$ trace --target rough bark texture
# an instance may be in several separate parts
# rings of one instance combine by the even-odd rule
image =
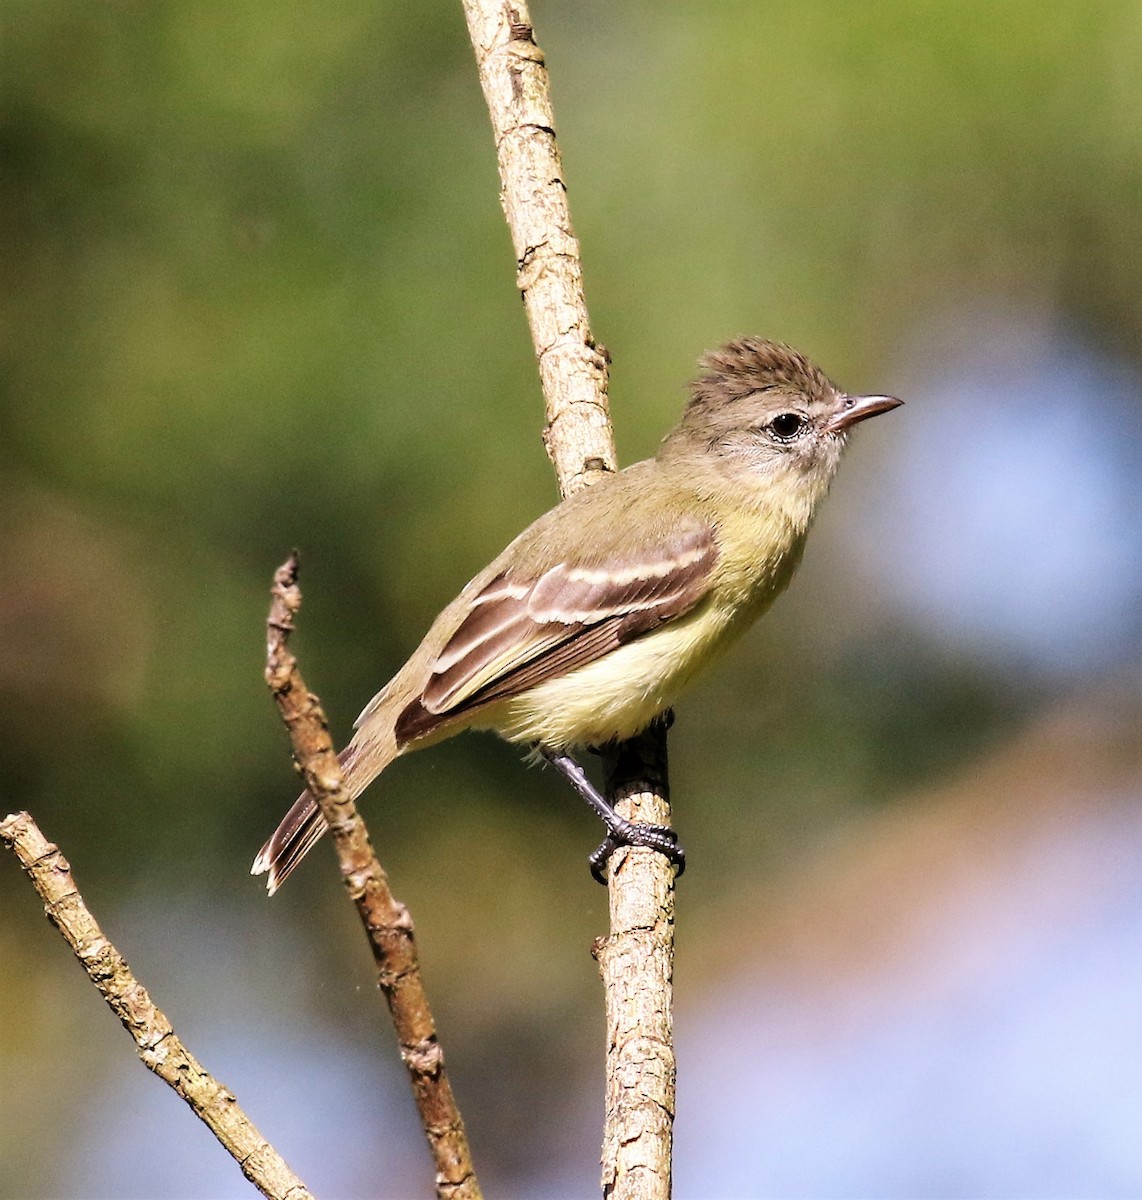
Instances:
[[[501,182],[501,200],[517,259],[517,283],[522,293],[538,361],[546,409],[545,443],[565,496],[589,482],[591,474],[616,468],[607,397],[607,357],[592,338],[583,289],[579,246],[572,229],[561,162],[557,145],[544,56],[534,40],[530,16],[523,0],[507,3],[492,0],[463,0],[495,139]]]
[[[309,692],[287,643],[301,602],[295,555],[276,572],[267,630],[266,678],[288,730],[299,770],[328,822],[344,882],[358,910],[374,956],[379,985],[387,1001],[435,1167],[436,1193],[443,1200],[479,1200],[480,1192],[463,1123],[445,1069],[444,1057],[419,968],[412,919],[406,907],[393,896],[386,876],[373,851],[367,830],[347,790],[319,701]]]
[[[620,1200],[662,1200],[671,1194],[671,1150],[676,1071],[673,1038],[672,987],[674,932],[674,870],[660,854],[641,848],[618,850],[611,860],[610,935],[596,943],[595,950],[605,987],[607,1038],[606,1089],[607,1120],[602,1155],[602,1195]],[[666,726],[660,722],[635,742],[616,747],[605,755],[609,791],[621,813],[630,820],[669,825]]]
[[[494,132],[502,187],[501,198],[516,253],[518,275],[539,364],[547,415],[544,439],[564,496],[616,466],[607,397],[607,355],[594,344],[587,314],[578,244],[572,232],[543,55],[536,44],[530,16],[524,0],[463,0]],[[670,1195],[675,1074],[672,1035],[673,898],[675,867],[654,851],[638,847],[615,854],[609,876],[612,934],[596,947],[606,992],[608,1033],[606,1117],[602,1159],[604,1192],[608,1197],[664,1199]],[[623,776],[640,780],[621,803],[624,816],[666,825],[670,818],[666,779],[665,728],[660,726],[618,750],[611,782],[627,789]]]
[[[68,862],[55,844],[48,841],[27,813],[17,813],[0,821],[0,842],[14,852],[44,904],[46,915],[69,943],[81,965],[136,1044],[139,1056],[147,1067],[172,1087],[205,1123],[259,1191],[272,1200],[310,1200],[310,1192],[245,1115],[232,1092],[211,1076],[186,1048],[114,946],[108,940],[86,906],[73,879]]]

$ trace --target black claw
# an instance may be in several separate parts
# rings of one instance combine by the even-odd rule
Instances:
[[[677,834],[672,828],[653,824],[622,820],[588,857],[592,875],[596,881],[605,886],[607,882],[605,869],[611,855],[621,846],[642,846],[658,851],[677,867],[676,879],[682,876],[686,867],[686,854],[684,849],[677,844]]]
[[[686,862],[685,852],[677,843],[677,835],[672,828],[655,824],[630,821],[620,816],[609,801],[592,785],[580,764],[564,752],[549,751],[538,745],[540,752],[568,781],[604,822],[608,830],[607,837],[589,857],[593,877],[602,884],[606,885],[605,868],[611,854],[622,845],[641,846],[653,849],[666,856],[677,868],[677,877],[684,873]],[[664,719],[671,721],[674,717],[672,711],[668,709]]]
[[[605,869],[610,857],[618,848],[618,844],[609,834],[603,841],[588,857],[591,873],[594,879],[602,886],[607,886],[607,879]]]

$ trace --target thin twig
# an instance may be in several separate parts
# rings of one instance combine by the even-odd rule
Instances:
[[[412,920],[407,908],[393,896],[385,873],[375,856],[366,827],[346,789],[319,699],[308,691],[288,642],[302,598],[297,582],[298,564],[296,553],[275,573],[267,631],[266,678],[290,735],[294,755],[307,787],[328,822],[343,879],[363,923],[377,967],[378,981],[387,1001],[435,1166],[437,1196],[449,1200],[479,1200],[480,1193],[463,1122],[453,1095],[418,962]]]
[[[517,259],[517,281],[523,296],[539,364],[547,411],[545,442],[564,496],[615,466],[607,396],[607,358],[592,339],[583,289],[580,253],[571,225],[543,54],[538,48],[525,0],[462,0],[493,127],[501,181],[501,198]],[[617,1200],[664,1200],[670,1195],[674,1093],[672,1006],[674,866],[654,851],[638,847],[615,854],[610,873],[611,935],[596,948],[605,987],[609,1037],[607,1098],[602,1173],[604,1194]],[[666,781],[665,728],[653,730],[623,747],[610,786],[621,785],[624,816],[668,825],[670,813]]]
[[[47,840],[27,812],[7,816],[0,824],[0,841],[15,854],[44,904],[46,915],[68,942],[84,970],[136,1044],[141,1062],[174,1089],[187,1103],[239,1165],[246,1177],[270,1200],[312,1200],[308,1190],[243,1112],[233,1094],[203,1068],[174,1032],[168,1019],[154,1004],[125,961],[99,927],[78,890],[68,863],[58,847]]]

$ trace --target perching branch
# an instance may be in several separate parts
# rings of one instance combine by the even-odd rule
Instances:
[[[614,470],[616,461],[609,419],[606,353],[597,348],[591,333],[583,288],[579,246],[572,230],[542,51],[536,46],[529,14],[524,0],[463,0],[467,22],[492,123],[501,180],[501,200],[517,259],[517,285],[522,293],[538,361],[546,409],[545,442],[564,496],[590,482],[593,473]]]
[[[46,915],[64,936],[89,977],[133,1039],[143,1064],[171,1086],[204,1122],[258,1190],[271,1200],[312,1200],[311,1194],[243,1112],[233,1094],[205,1070],[173,1032],[169,1020],[154,1004],[125,961],[103,933],[79,893],[68,864],[58,847],[47,840],[28,813],[8,815],[0,824],[0,841],[15,854],[44,904]]]
[[[606,1084],[606,1122],[602,1158],[604,1196],[636,1200],[659,1200],[670,1195],[672,1127],[674,1117],[676,1067],[673,1040],[672,987],[674,940],[674,871],[662,856],[645,850],[623,849],[612,856],[610,896],[611,934],[593,947],[605,986],[607,1041]],[[624,817],[660,825],[670,821],[666,721],[656,723],[638,741],[609,748],[604,756],[608,792]]]
[[[326,819],[340,865],[342,877],[364,925],[377,968],[379,985],[386,998],[435,1166],[437,1195],[443,1200],[477,1200],[481,1197],[461,1116],[455,1102],[419,968],[412,920],[407,908],[392,895],[386,875],[373,850],[366,827],[344,785],[343,777],[318,698],[309,692],[287,643],[301,602],[296,554],[275,572],[267,631],[266,678],[290,736],[294,755],[307,787]]]
[[[544,439],[565,497],[615,465],[607,397],[607,360],[591,336],[583,288],[579,246],[572,232],[543,55],[536,44],[525,0],[463,0],[467,20],[494,132],[501,182],[501,198],[517,259],[517,283],[524,297],[548,412]],[[619,1200],[664,1200],[670,1196],[674,1083],[672,1004],[674,867],[661,855],[644,847],[614,854],[610,871],[611,935],[595,948],[605,986],[608,1030],[607,1093],[602,1176],[604,1195]],[[661,727],[618,749],[609,785],[622,795],[623,816],[668,825],[670,813],[666,781],[665,728]]]

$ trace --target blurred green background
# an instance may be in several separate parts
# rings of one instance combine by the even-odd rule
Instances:
[[[302,549],[305,602],[295,646],[339,738],[458,588],[557,494],[541,443],[542,403],[499,202],[493,147],[459,4],[6,0],[0,6],[0,669],[2,809],[28,808],[71,860],[91,906],[181,1033],[319,1195],[431,1195],[429,1169],[357,928],[323,849],[271,904],[247,866],[296,790],[284,737],[260,678],[268,584],[291,546]],[[1133,3],[580,2],[532,7],[547,61],[595,332],[612,352],[612,406],[621,461],[647,456],[680,411],[700,351],[743,332],[802,347],[846,389],[902,394],[909,406],[860,432],[792,591],[734,657],[681,705],[671,743],[677,824],[692,861],[678,897],[682,1092],[706,1059],[709,1014],[760,1011],[720,1034],[743,1038],[797,992],[902,995],[872,956],[838,948],[828,898],[845,869],[962,796],[964,815],[1008,814],[987,845],[1015,845],[1036,896],[1054,892],[1058,866],[1033,834],[1047,809],[1091,851],[1073,871],[1081,911],[1142,941],[1142,901],[1103,856],[1133,846],[1140,783],[1138,637],[1142,629],[1142,238],[1142,14]],[[602,1003],[588,946],[605,929],[606,901],[584,866],[599,831],[564,786],[489,737],[468,737],[397,764],[365,804],[382,858],[417,919],[424,965],[484,1182],[502,1195],[591,1195],[602,1084]],[[1075,1193],[1138,1194],[1142,1154],[1092,1152],[1089,1134],[1142,1105],[1139,1083],[1096,1075],[1079,1103],[1040,1120],[1032,1101],[1050,1078],[1073,1100],[1050,1036],[1004,1084],[1018,1128],[988,1119],[1001,1148],[983,1154],[979,1129],[950,1138],[943,1084],[930,1045],[979,1064],[961,1111],[995,1091],[996,1056],[921,997],[926,1035],[850,1068],[857,1096],[893,1095],[855,1132],[846,1093],[805,1041],[819,1091],[793,1135],[786,1101],[810,1075],[793,1073],[765,1113],[771,1055],[679,1111],[679,1177],[690,1195],[1048,1194],[1052,1157],[1010,1147],[1066,1147]],[[141,1068],[9,861],[0,865],[0,1191],[11,1197],[246,1195],[239,1173]],[[1050,745],[1065,712],[1076,788],[1045,808],[1042,789],[1071,777],[1012,747]],[[996,962],[1059,921],[1008,896]],[[729,1127],[747,1113],[755,1155],[736,1177],[696,1129]],[[1019,1025],[1018,987],[978,965],[972,1002]],[[1008,872],[1008,858],[968,855],[948,894],[970,898]],[[1088,1070],[1142,1046],[1136,1017],[1085,1053]],[[789,991],[787,951],[816,938],[825,964]],[[905,872],[888,908],[909,913],[928,882]],[[790,892],[822,915],[814,926],[774,918]],[[1065,946],[1039,942],[1044,972],[1078,970]],[[1090,839],[1084,820],[1110,810],[1130,833]],[[870,1001],[852,1036],[901,1021]],[[1063,1027],[1082,1026],[1096,1001],[1080,993]],[[893,921],[881,911],[863,933],[891,942]],[[975,787],[1001,761],[1002,798]],[[1140,996],[1108,975],[1102,995]],[[956,946],[982,926],[952,920]]]

